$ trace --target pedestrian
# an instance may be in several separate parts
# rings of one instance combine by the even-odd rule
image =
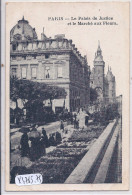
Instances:
[[[73,116],[71,112],[70,113],[70,117],[71,125],[73,125]]]
[[[56,144],[54,136],[54,134],[50,134],[49,141],[50,146],[55,146]]]
[[[60,130],[64,131],[64,124],[62,120],[61,121],[60,126]]]
[[[27,132],[25,132],[22,136],[20,141],[21,149],[21,156],[23,157],[29,155],[29,150],[28,137]]]
[[[61,135],[57,130],[56,135],[56,144],[60,144],[62,140]]]
[[[41,155],[40,140],[40,138],[39,137],[35,138],[31,137],[33,138],[30,138],[31,142],[30,155],[30,157],[31,161],[35,161],[35,160],[39,159],[39,158]]]
[[[77,122],[77,116],[75,112],[74,117],[74,128],[77,128],[77,124],[76,126]]]
[[[76,120],[76,128],[79,129],[79,120]]]
[[[40,142],[40,156],[42,156],[46,154],[46,148],[45,150],[46,146],[45,141],[43,137],[41,137]]]
[[[42,129],[42,134],[45,135],[46,134],[46,130],[43,128]]]
[[[45,142],[45,147],[49,147],[49,142],[48,137],[44,128],[42,128],[42,135],[41,139],[43,139],[44,144]]]
[[[79,121],[79,129],[82,130],[84,129],[85,125],[85,117],[86,115],[84,111],[83,112],[83,108],[81,109],[80,110],[77,117]]]
[[[29,134],[29,140],[31,141],[30,156],[31,161],[34,161],[38,159],[41,155],[40,144],[40,140],[41,136],[40,132],[37,131],[38,125],[34,124],[36,125],[33,125],[33,127],[30,133]]]
[[[88,113],[85,117],[85,125],[88,126],[88,122],[89,118]]]

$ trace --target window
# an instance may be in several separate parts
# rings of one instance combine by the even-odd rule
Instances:
[[[62,78],[63,76],[62,71],[62,67],[58,67],[58,78]]]
[[[27,71],[26,67],[22,67],[22,79],[26,79],[27,73]]]
[[[15,77],[17,76],[17,68],[12,68],[12,76]]]
[[[37,75],[37,69],[38,68],[35,67],[31,68],[31,75],[33,79],[36,79]]]
[[[16,40],[20,41],[22,38],[23,37],[19,34],[16,34],[16,36],[15,34],[13,38]],[[19,28],[21,27],[19,26],[18,24]]]
[[[32,40],[32,39],[28,34],[27,39],[28,40]]]
[[[45,59],[48,59],[49,58],[49,54],[45,54]]]
[[[46,67],[45,70],[45,76],[46,78],[50,78],[50,67]]]
[[[12,56],[12,60],[16,60],[16,57],[14,56]]]

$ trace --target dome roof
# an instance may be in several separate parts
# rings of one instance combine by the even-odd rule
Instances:
[[[34,28],[33,28],[29,25],[28,21],[24,19],[24,16],[21,21],[20,19],[17,24],[14,26],[10,32],[11,41],[16,41],[27,40],[25,41],[30,40],[37,40],[37,35]]]

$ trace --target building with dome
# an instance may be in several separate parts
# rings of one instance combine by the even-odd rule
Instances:
[[[10,34],[10,72],[11,76],[15,76],[20,79],[28,79],[34,81],[40,82],[44,82],[50,85],[54,85],[59,86],[65,88],[67,95],[65,99],[53,100],[52,108],[54,111],[61,110],[65,103],[65,107],[69,111],[73,111],[81,107],[85,107],[89,105],[90,99],[90,68],[87,62],[86,56],[83,57],[72,42],[72,40],[65,39],[65,35],[57,35],[53,38],[48,38],[44,33],[44,29],[41,35],[41,40],[38,39],[35,29],[30,26],[28,21],[23,18],[19,20],[17,24],[11,29]],[[47,106],[50,105],[46,102],[45,103]]]
[[[38,39],[37,35],[35,31],[35,28],[33,28],[30,26],[28,21],[24,19],[24,16],[21,21],[20,19],[17,24],[13,27],[10,33],[10,38],[11,42],[16,41],[33,41]]]
[[[112,72],[111,68],[108,67],[108,71],[106,75],[105,76],[104,70],[105,72],[105,63],[103,59],[101,47],[100,49],[100,42],[98,45],[97,52],[95,54],[94,62],[94,66],[91,73],[90,80],[90,86],[95,89],[96,89],[98,96],[98,101],[106,104],[115,102],[116,94],[116,84],[115,77]]]

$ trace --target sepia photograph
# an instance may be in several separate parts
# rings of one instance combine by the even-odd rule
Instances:
[[[89,190],[104,189],[111,190],[128,189],[129,183],[129,176],[128,172],[129,166],[129,82],[129,13],[127,13],[129,6],[129,2],[81,3],[29,3],[25,2],[17,3],[6,3],[6,92],[6,174],[6,189],[12,191],[26,191],[42,190]],[[66,185],[68,184],[80,184],[78,185]],[[125,166],[123,163],[126,158]]]

